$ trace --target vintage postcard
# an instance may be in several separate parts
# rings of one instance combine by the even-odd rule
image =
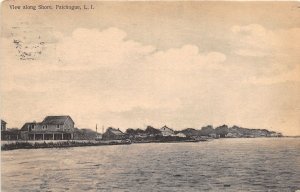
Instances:
[[[89,1],[5,0],[1,5],[0,106],[1,130],[1,192],[77,192],[84,191],[95,192],[106,191],[143,192],[184,191],[188,192],[209,191],[264,191],[295,192],[300,191],[300,3],[296,1],[269,1],[263,2],[241,1]]]

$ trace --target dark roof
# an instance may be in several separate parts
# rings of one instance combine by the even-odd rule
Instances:
[[[3,120],[1,120],[1,124],[8,124]]]
[[[26,123],[22,126],[21,131],[28,131],[28,125],[35,125],[39,123],[33,122],[28,122]]]
[[[60,124],[64,124],[65,122],[68,118],[71,119],[72,122],[74,123],[74,122],[70,116],[48,116],[43,120],[42,124],[56,124],[54,125]]]
[[[107,131],[109,131],[115,135],[124,135],[124,133],[118,129],[112,128],[108,128]]]

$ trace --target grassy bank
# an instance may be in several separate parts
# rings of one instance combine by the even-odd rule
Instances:
[[[115,141],[105,142],[85,141],[69,141],[49,142],[33,142],[19,141],[15,141],[17,142],[3,144],[1,147],[2,152],[3,151],[19,149],[30,149],[49,148],[63,148],[74,147],[93,146],[112,145],[118,145],[131,144],[131,143],[124,141]]]
[[[122,145],[134,143],[167,143],[188,142],[193,142],[208,141],[206,140],[200,140],[181,138],[167,137],[163,137],[165,138],[155,139],[135,139],[131,141],[133,142],[126,140],[109,140],[105,141],[83,140],[78,140],[66,141],[62,140],[58,141],[53,140],[49,141],[20,141],[6,142],[2,141],[1,150],[4,151],[19,149],[30,149],[51,148],[64,148],[75,147],[94,146],[115,145]]]

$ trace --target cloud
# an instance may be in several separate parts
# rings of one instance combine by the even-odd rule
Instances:
[[[271,43],[272,42],[268,42],[267,36],[272,34],[263,27],[257,24],[250,24],[252,25],[242,26],[233,26],[231,29],[235,36],[234,42],[233,46],[237,49],[234,49],[234,53],[238,55],[245,56],[262,57],[266,55],[267,53],[267,45]]]
[[[232,50],[235,55],[227,54],[213,50],[202,52],[201,45],[185,44],[179,47],[159,51],[154,45],[146,45],[128,37],[125,31],[117,28],[110,28],[103,30],[79,28],[69,35],[58,33],[52,33],[50,39],[55,39],[55,43],[45,49],[44,56],[34,61],[20,61],[14,57],[14,49],[10,39],[4,39],[6,47],[3,68],[5,72],[1,77],[3,97],[5,101],[3,108],[9,116],[16,118],[21,123],[33,117],[40,118],[49,114],[70,114],[77,122],[79,127],[93,127],[95,122],[122,127],[138,127],[145,123],[156,125],[165,124],[180,128],[187,126],[198,126],[208,123],[220,124],[225,123],[237,123],[249,125],[266,126],[274,121],[275,115],[268,119],[258,118],[258,114],[263,114],[268,110],[274,110],[275,114],[282,109],[270,109],[271,104],[267,102],[274,87],[265,84],[279,84],[285,81],[298,81],[298,67],[294,65],[296,57],[294,49],[298,49],[296,45],[285,44],[277,38],[288,35],[297,42],[296,29],[271,31],[257,25],[249,26],[234,26],[230,32],[234,34],[232,41]],[[270,40],[265,37],[270,35],[271,40],[269,45],[263,42]],[[278,103],[288,102],[288,97],[283,101],[279,100]],[[32,111],[25,115],[27,108]],[[271,47],[274,52],[270,52],[271,43]]]
[[[62,38],[60,43],[58,43],[56,47],[59,61],[64,68],[72,70],[91,70],[104,67],[107,68],[118,67],[126,65],[130,65],[132,63],[136,63],[142,60],[147,55],[152,53],[155,49],[153,46],[145,46],[138,42],[131,40],[126,39],[127,34],[123,31],[117,28],[109,28],[105,30],[101,31],[94,29],[89,29],[79,28],[73,32],[71,37],[66,37]]]
[[[256,83],[267,84],[278,83],[288,81],[300,81],[299,70],[299,63],[300,57],[299,53],[300,47],[300,28],[279,29],[273,30],[267,29],[260,25],[256,24],[250,24],[252,25],[240,26],[236,25],[231,28],[231,32],[233,33],[233,37],[231,41],[232,51],[234,55],[244,57],[244,62],[252,63],[253,70],[262,71],[261,75],[253,75],[248,77],[245,81],[248,83]],[[244,66],[246,70],[248,68]],[[251,67],[249,66],[249,71]]]
[[[254,76],[247,80],[250,82],[256,84],[273,84],[285,82],[300,82],[299,73],[300,75],[300,66],[296,65],[290,70],[283,73],[278,72],[278,74],[274,76],[256,77]],[[278,70],[282,69],[281,68],[280,64],[278,67]],[[284,70],[285,72],[285,69]]]
[[[185,45],[180,48],[176,49],[170,49],[166,51],[160,51],[153,54],[150,58],[148,57],[147,63],[152,66],[157,67],[161,70],[172,70],[187,71],[200,70],[204,68],[208,68],[212,69],[222,67],[220,64],[226,60],[226,56],[222,53],[216,52],[203,53],[199,53],[199,48],[194,45]]]
[[[80,119],[79,113],[82,109],[82,105],[73,105],[79,103],[85,105],[86,113],[102,116],[104,112],[115,113],[125,111],[129,111],[134,108],[141,108],[149,110],[176,110],[181,107],[181,97],[187,97],[193,94],[195,88],[199,88],[199,81],[205,81],[206,77],[224,68],[223,64],[226,60],[226,56],[218,52],[199,52],[198,46],[188,44],[178,48],[158,51],[154,46],[142,44],[136,41],[127,38],[126,32],[116,28],[109,28],[102,31],[94,29],[85,29],[81,28],[74,30],[70,37],[59,33],[53,33],[52,39],[56,39],[55,46],[51,48],[55,49],[54,53],[50,50],[51,55],[45,52],[45,57],[35,61],[21,61],[14,57],[14,49],[11,43],[11,39],[4,39],[7,53],[5,69],[6,73],[1,78],[6,82],[1,88],[7,101],[6,108],[12,107],[11,101],[17,99],[19,94],[24,96],[16,102],[25,108],[30,108],[29,103],[35,103],[47,109],[47,113],[54,113],[58,110],[56,106],[60,106],[60,111],[72,114]],[[35,116],[41,115],[41,111],[35,111]]]
[[[300,47],[300,28],[279,29],[275,30],[271,30],[267,29],[260,25],[256,24],[252,24],[244,26],[232,26],[231,30],[235,37],[232,42],[233,50],[235,54],[243,56],[260,57],[268,56],[270,57],[275,56],[273,57],[293,56],[291,57],[299,59],[298,51]]]
[[[106,78],[103,79],[93,74],[93,80],[86,77],[81,78],[80,83],[86,89],[95,83],[93,91],[97,90],[109,93],[114,101],[103,105],[108,107],[107,110],[116,111],[128,110],[133,107],[157,108],[158,105],[161,108],[175,107],[180,105],[176,97],[192,94],[191,87],[199,87],[199,81],[204,81],[209,76],[213,77],[213,74],[218,74],[225,69],[224,63],[227,57],[223,53],[211,51],[212,52],[200,52],[198,46],[190,44],[184,45],[182,47],[165,50],[157,50],[154,46],[148,45],[144,45],[136,41],[128,39],[126,32],[116,28],[109,28],[102,31],[94,29],[76,29],[70,37],[63,37],[57,45],[57,49],[58,57],[60,61],[57,65],[65,70],[84,73],[88,76],[97,71],[98,75]],[[175,100],[170,98],[176,94]],[[129,100],[130,97],[135,100]]]

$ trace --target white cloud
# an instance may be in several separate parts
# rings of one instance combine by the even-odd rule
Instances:
[[[292,69],[283,73],[280,73],[274,76],[258,77],[260,78],[253,76],[255,77],[251,77],[247,82],[249,83],[260,84],[273,84],[285,82],[299,82],[300,80],[299,75],[300,77],[300,66],[294,66]],[[280,68],[279,69],[280,71]]]
[[[297,75],[299,68],[293,66],[288,70],[282,62],[287,53],[289,63],[295,62],[295,49],[299,50],[296,45],[287,44],[274,37],[274,33],[282,37],[288,35],[297,42],[296,29],[272,32],[258,25],[244,26],[236,26],[232,28],[235,43],[232,47],[236,53],[252,58],[272,56],[269,45],[262,42],[271,40],[274,56],[278,61],[271,63],[262,62],[261,65],[246,65],[242,59],[240,63],[229,63],[233,60],[232,56],[217,51],[200,52],[199,45],[187,44],[180,47],[164,50],[157,50],[155,46],[143,44],[127,38],[126,32],[116,28],[111,28],[101,31],[94,29],[76,29],[69,37],[59,33],[54,33],[52,39],[56,39],[55,45],[49,48],[50,53],[36,61],[21,61],[14,58],[14,49],[10,40],[5,40],[8,49],[5,50],[6,55],[3,67],[7,73],[0,79],[6,83],[1,88],[6,103],[3,108],[13,117],[18,119],[22,122],[31,116],[38,117],[57,112],[71,115],[79,122],[79,126],[90,127],[96,122],[102,122],[106,124],[125,127],[134,126],[141,126],[142,122],[149,123],[172,123],[182,126],[197,125],[213,122],[218,123],[251,122],[258,117],[249,115],[258,109],[262,115],[265,109],[251,108],[252,103],[261,105],[270,106],[265,102],[269,97],[270,88],[263,89],[257,88],[262,84],[268,84],[299,80]],[[35,106],[39,108],[26,116],[20,114],[14,115],[14,106],[22,106],[22,112]],[[270,75],[266,76],[265,70],[260,77],[256,76],[257,70],[270,67]],[[257,119],[257,125],[268,125],[273,119],[269,121]],[[250,105],[245,109],[240,109],[245,105]],[[244,110],[241,117],[240,110]],[[265,37],[270,35],[270,39]]]
[[[14,55],[14,49],[10,40],[4,39],[7,53],[4,68],[7,73],[1,78],[6,82],[1,89],[7,92],[13,91],[22,92],[32,92],[46,93],[50,90],[59,90],[63,87],[67,88],[67,92],[62,94],[61,91],[51,93],[46,95],[40,99],[50,101],[57,97],[70,100],[77,104],[81,97],[94,103],[96,106],[101,106],[101,110],[116,111],[121,111],[128,110],[135,107],[152,108],[176,108],[180,107],[180,100],[176,98],[191,92],[191,86],[197,87],[199,85],[198,81],[204,78],[210,73],[223,68],[222,63],[227,59],[224,54],[217,52],[200,53],[199,48],[195,45],[185,45],[180,48],[163,51],[155,51],[155,47],[142,44],[136,41],[126,39],[126,32],[116,28],[111,28],[101,31],[94,29],[81,29],[74,30],[71,36],[65,36],[60,33],[54,33],[52,38],[57,40],[55,47],[56,53],[47,56],[49,58],[41,58],[35,61],[20,61]],[[61,105],[64,106],[69,105],[73,102],[68,102]],[[100,109],[92,107],[91,110],[96,111]],[[170,95],[177,95],[172,99]],[[72,100],[69,95],[74,95]],[[90,77],[92,73],[94,77]]]
[[[150,67],[159,69],[160,70],[176,70],[181,72],[185,71],[189,71],[205,69],[207,68],[212,69],[221,67],[223,66],[219,64],[226,60],[226,56],[224,54],[217,52],[199,53],[199,48],[194,45],[186,45],[182,47],[177,49],[172,49],[165,51],[160,51],[153,54],[147,58],[147,62]]]
[[[135,41],[130,40],[126,40],[126,33],[120,29],[114,28],[110,28],[103,31],[85,29],[79,28],[81,29],[77,29],[73,32],[71,37],[66,37],[62,38],[60,42],[56,46],[58,57],[64,67],[68,69],[83,70],[89,70],[106,67],[110,68],[114,67],[118,67],[124,65],[129,65],[140,61],[146,56],[154,51],[154,47],[150,46],[145,46]]]
[[[233,51],[238,55],[244,56],[259,57],[267,56],[272,57],[278,57],[286,55],[299,58],[298,53],[300,46],[300,28],[282,29],[275,30],[271,30],[267,29],[260,25],[256,24],[252,24],[244,26],[233,26],[231,29],[234,35],[234,41],[232,41]]]
[[[300,81],[299,70],[299,64],[300,56],[299,52],[300,48],[300,28],[280,29],[273,30],[267,29],[260,25],[256,24],[250,24],[252,25],[240,26],[233,26],[231,29],[233,36],[231,43],[233,54],[244,57],[246,61],[253,63],[254,67],[250,70],[257,70],[264,69],[262,74],[258,76],[253,75],[248,77],[244,82],[251,83],[258,83],[267,84],[284,82],[289,81]],[[262,63],[259,65],[255,63]]]

